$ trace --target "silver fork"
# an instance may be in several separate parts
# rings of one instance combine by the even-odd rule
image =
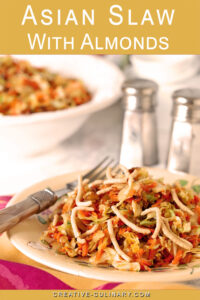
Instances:
[[[0,211],[0,233],[10,229],[20,222],[33,214],[37,214],[43,211],[53,205],[59,198],[75,188],[77,184],[77,180],[66,184],[65,188],[53,191],[49,188],[42,190],[30,195],[24,200],[14,205],[8,207]],[[83,175],[83,179],[88,178],[91,182],[97,179],[104,179],[106,174],[106,170],[108,166],[115,168],[117,164],[113,159],[107,156],[102,160],[93,168],[90,171]]]

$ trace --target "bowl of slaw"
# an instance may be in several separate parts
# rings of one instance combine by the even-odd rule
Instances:
[[[11,156],[17,157],[32,156],[48,151],[70,136],[80,128],[80,127],[92,113],[105,108],[113,103],[119,98],[121,91],[121,85],[124,79],[121,71],[113,64],[99,57],[84,55],[86,56],[79,55],[75,56],[71,55],[14,55],[14,59],[27,61],[33,66],[41,68],[47,68],[50,72],[55,73],[67,78],[72,78],[80,80],[89,92],[92,98],[83,104],[64,109],[52,111],[40,111],[29,114],[10,115],[0,114],[0,141],[2,153],[6,153]]]

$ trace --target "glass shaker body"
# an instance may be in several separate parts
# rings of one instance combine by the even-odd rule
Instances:
[[[124,115],[122,141],[120,160],[120,163],[124,165],[129,168],[136,166],[150,166],[154,165],[158,163],[157,129],[155,108],[156,104],[156,96],[157,86],[155,82],[148,80],[140,79],[127,80],[123,86],[124,95],[123,100],[124,110],[125,108]]]
[[[167,165],[168,170],[173,171],[177,171],[189,173],[200,176],[200,114],[200,89],[181,89],[173,93],[173,109],[172,114],[173,120],[171,130],[171,138],[170,138],[168,154]]]

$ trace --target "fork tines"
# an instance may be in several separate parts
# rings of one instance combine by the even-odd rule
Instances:
[[[108,156],[107,156],[96,166],[89,172],[84,175],[83,178],[83,179],[87,178],[91,181],[98,179],[104,179],[106,174],[106,170],[108,166],[115,168],[116,167],[118,163],[112,158]]]
[[[107,156],[101,160],[97,165],[88,172],[85,175],[84,173],[83,179],[88,179],[91,181],[93,181],[97,179],[104,179],[106,176],[106,170],[109,165],[111,168],[115,168],[118,164],[114,159],[108,156]],[[70,183],[69,183],[66,185],[67,189],[72,189],[76,186],[77,182],[78,181],[74,181]]]

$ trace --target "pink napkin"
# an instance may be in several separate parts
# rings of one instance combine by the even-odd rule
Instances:
[[[5,207],[10,199],[13,197],[11,196],[0,196],[0,209],[6,208]]]
[[[5,290],[9,289],[10,290],[16,289],[25,290],[29,289],[32,290],[50,290],[48,289],[57,290],[61,290],[66,289],[70,290],[73,289],[71,286],[67,285],[55,277],[48,273],[44,271],[31,266],[17,263],[0,260],[0,289]]]
[[[31,266],[12,262],[9,262],[4,260],[0,260],[0,289],[3,290],[74,290],[74,288],[66,284],[52,275],[47,272]],[[101,290],[112,289],[121,283],[106,283],[94,289],[97,290]]]

